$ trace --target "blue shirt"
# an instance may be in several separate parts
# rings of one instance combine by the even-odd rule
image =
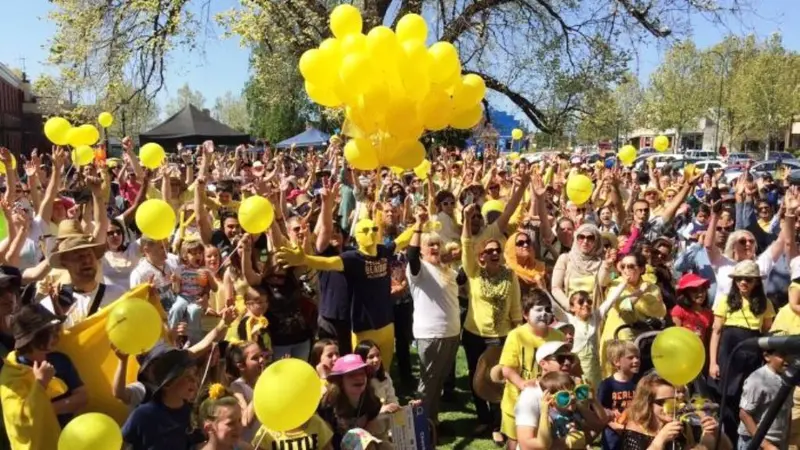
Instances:
[[[373,257],[354,250],[344,252],[341,256],[348,285],[351,292],[352,310],[352,328],[354,332],[360,332],[368,330],[377,330],[391,324],[394,318],[394,304],[390,296],[391,291],[390,260],[393,256],[395,248],[395,243],[388,245],[377,245],[377,254]]]
[[[60,352],[51,352],[46,355],[46,361],[52,365],[55,370],[54,378],[57,378],[63,381],[67,388],[65,393],[50,400],[53,402],[69,397],[77,389],[84,385],[76,369],[68,356]],[[57,418],[62,429],[65,427],[74,416],[74,413],[59,414]],[[27,358],[21,355],[17,355],[17,361],[22,364],[33,366],[33,362]]]
[[[680,278],[682,274],[692,272],[709,281],[708,297],[712,302],[715,297],[717,286],[715,273],[706,250],[702,244],[698,243],[693,243],[677,256],[673,268],[673,275],[676,280]]]
[[[122,434],[125,443],[131,445],[133,450],[189,450],[193,445],[203,442],[203,436],[197,431],[192,429],[191,422],[192,409],[190,404],[185,404],[182,408],[174,409],[168,407],[158,400],[154,400],[143,404],[134,409],[122,428]]]
[[[319,271],[318,276],[320,287],[321,295],[319,307],[319,315],[325,318],[350,322],[351,313],[351,293],[349,289],[346,276],[343,272],[333,271]],[[328,257],[339,255],[339,251],[334,247],[329,245],[320,255]],[[345,251],[353,250],[345,247]]]
[[[614,411],[621,413],[629,406],[632,401],[638,380],[636,376],[632,380],[624,382],[618,381],[612,376],[603,380],[598,387],[598,399],[600,403],[605,409]],[[620,438],[616,431],[606,427],[603,434],[602,445],[603,450],[617,449],[620,448]]]

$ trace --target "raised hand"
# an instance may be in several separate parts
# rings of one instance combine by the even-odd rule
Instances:
[[[33,371],[35,379],[43,386],[46,387],[55,374],[55,369],[49,362],[45,361],[40,362],[38,361],[34,361],[33,366]]]
[[[302,247],[283,247],[275,253],[278,263],[285,267],[300,266],[304,264],[305,256]]]

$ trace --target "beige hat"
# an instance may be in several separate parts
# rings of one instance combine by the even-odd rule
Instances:
[[[96,259],[101,259],[106,250],[106,243],[96,243],[91,235],[83,233],[78,220],[69,219],[60,221],[56,238],[57,242],[55,249],[48,257],[48,259],[52,268],[65,268],[61,263],[61,256],[66,253],[87,248],[94,251]]]
[[[504,384],[493,381],[491,373],[493,368],[498,365],[502,351],[502,346],[496,345],[489,345],[479,358],[475,372],[473,383],[475,394],[480,398],[491,403],[499,403],[502,399],[504,388]]]
[[[752,260],[745,260],[736,264],[730,276],[732,278],[761,278],[760,270],[756,262]]]

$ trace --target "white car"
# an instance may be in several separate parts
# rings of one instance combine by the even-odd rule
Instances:
[[[655,167],[660,169],[672,162],[683,160],[685,156],[678,154],[658,153],[656,154],[650,154],[637,157],[634,161],[633,166],[635,170],[645,170],[650,160],[655,161]]]
[[[698,161],[694,163],[695,167],[696,168],[704,172],[711,166],[712,170],[724,169],[728,166],[720,160],[711,160],[704,160]]]
[[[690,159],[705,160],[709,160],[716,159],[718,155],[714,151],[708,150],[687,150],[684,154],[685,157]]]

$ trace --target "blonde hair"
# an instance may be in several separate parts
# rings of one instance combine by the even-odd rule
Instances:
[[[195,250],[200,249],[205,253],[205,247],[201,240],[190,239],[182,241],[179,249],[181,261],[185,263],[186,258],[187,258],[189,253]]]
[[[726,242],[724,250],[724,255],[730,259],[734,259],[734,247],[736,242],[740,239],[745,236],[751,238],[755,243],[755,238],[753,234],[749,231],[745,230],[736,230],[730,234]]]
[[[562,390],[570,390],[575,388],[575,381],[569,374],[561,372],[549,372],[541,377],[540,381],[540,385],[543,392],[551,393],[552,394]]]
[[[627,410],[629,420],[637,424],[647,431],[652,432],[659,431],[651,429],[651,425],[653,417],[652,405],[655,399],[655,391],[657,387],[664,386],[674,387],[669,382],[659,376],[655,373],[650,373],[642,378],[637,385],[633,398]]]
[[[608,361],[614,365],[628,353],[632,353],[638,356],[640,355],[640,350],[632,341],[626,340],[614,340],[609,342],[606,348],[606,353]]]

